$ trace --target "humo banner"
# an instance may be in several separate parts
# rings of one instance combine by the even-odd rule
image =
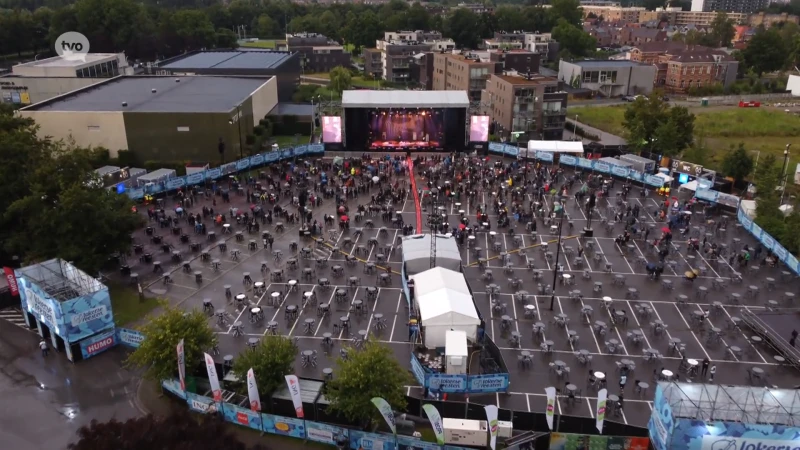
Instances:
[[[292,158],[298,156],[324,154],[324,144],[310,144],[286,149],[286,148],[247,157],[237,161],[225,164],[220,167],[207,170],[180,177],[170,179],[164,182],[156,183],[146,189],[142,188],[129,189],[124,192],[134,200],[142,199],[145,195],[155,195],[160,193],[198,184],[208,181],[213,181],[217,179],[261,165]]]

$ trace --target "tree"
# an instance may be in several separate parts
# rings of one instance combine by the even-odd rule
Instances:
[[[229,29],[221,28],[216,30],[216,42],[215,44],[216,48],[238,48],[238,42],[235,34]]]
[[[468,9],[462,8],[457,8],[450,16],[445,23],[444,35],[453,39],[457,47],[471,49],[477,48],[481,38],[480,31],[479,16]]]
[[[552,0],[551,4],[550,13],[554,23],[562,19],[571,25],[576,26],[581,25],[583,18],[582,10],[579,0]]]
[[[671,107],[664,101],[659,92],[655,92],[648,97],[640,97],[625,109],[623,125],[627,131],[628,144],[640,150],[646,150],[658,152],[666,156],[675,156],[693,143],[694,122],[695,116],[689,112],[687,108],[678,106]]]
[[[330,87],[336,92],[341,94],[343,90],[349,90],[352,86],[352,79],[349,70],[341,66],[337,66],[332,69],[329,74],[330,78]]]
[[[722,169],[725,174],[733,178],[737,182],[739,182],[748,176],[752,172],[754,165],[754,161],[741,142],[738,147],[728,152],[725,156],[722,162]]]
[[[563,19],[560,19],[557,26],[552,31],[552,38],[559,42],[561,48],[567,51],[571,55],[577,57],[587,56],[593,52],[596,47],[596,42],[595,38],[576,26],[572,25]]]
[[[253,369],[260,395],[264,396],[269,395],[278,387],[285,383],[284,375],[293,374],[293,367],[297,352],[297,348],[291,340],[282,336],[265,336],[257,347],[251,350],[241,353],[234,362],[233,371],[241,380],[245,380],[249,369]]]
[[[710,34],[715,46],[721,47],[723,46],[727,47],[731,46],[731,42],[735,34],[734,21],[728,18],[727,14],[721,11],[717,13],[710,25],[711,29]]]
[[[263,14],[258,17],[256,24],[253,27],[255,33],[259,36],[263,38],[274,37],[280,35],[280,29],[276,21],[266,14]]]
[[[239,440],[219,416],[213,415],[191,416],[187,410],[183,409],[174,414],[164,417],[147,416],[134,418],[121,422],[113,418],[107,422],[92,421],[88,426],[81,427],[77,433],[79,441],[69,444],[68,450],[112,450],[157,449],[185,450],[208,449],[246,450],[248,447]],[[257,445],[250,450],[263,448]]]
[[[759,76],[766,72],[772,72],[780,69],[786,64],[788,53],[787,44],[782,39],[778,31],[771,29],[766,30],[762,30],[756,33],[742,52],[746,66],[754,70]]]
[[[395,409],[403,409],[406,404],[404,386],[410,382],[410,378],[405,368],[400,366],[391,349],[385,345],[368,340],[364,347],[358,351],[351,350],[347,360],[341,359],[337,360],[337,376],[327,384],[326,395],[330,402],[329,410],[334,413],[339,413],[347,419],[364,423],[374,420],[382,420],[379,413],[370,401],[374,397],[382,397]]]
[[[184,349],[187,368],[204,360],[203,353],[212,349],[217,342],[217,337],[208,323],[208,318],[203,312],[196,310],[186,313],[184,310],[164,304],[163,313],[153,318],[142,327],[141,331],[147,337],[142,343],[127,359],[127,364],[146,369],[145,376],[156,381],[175,378],[177,374],[177,358],[176,347],[182,338],[184,341]]]

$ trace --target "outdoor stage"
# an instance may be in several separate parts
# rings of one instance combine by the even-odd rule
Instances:
[[[462,91],[345,91],[342,100],[344,124],[344,148],[355,151],[363,151],[367,149],[374,151],[456,151],[466,149],[466,127],[469,102],[466,92]]]

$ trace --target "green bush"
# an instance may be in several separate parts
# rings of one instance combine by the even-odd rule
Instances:
[[[265,130],[263,126],[262,125],[258,125],[254,127],[253,132],[255,135],[259,136],[263,135],[263,134]]]
[[[248,145],[252,145],[254,144],[256,140],[256,136],[252,134],[248,134],[245,139],[245,143]]]

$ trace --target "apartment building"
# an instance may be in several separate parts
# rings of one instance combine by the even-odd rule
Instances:
[[[524,33],[524,49],[540,54],[540,61],[549,61],[556,58],[560,50],[558,42],[553,39],[551,33]]]
[[[512,50],[506,51],[502,50],[488,52],[488,60],[497,63],[501,64],[499,71],[515,71],[523,74],[538,73],[541,59],[541,54],[524,50]]]
[[[787,22],[792,22],[796,24],[800,24],[800,17],[796,15],[789,15],[788,13],[772,14],[765,14],[763,11],[755,14],[751,14],[748,19],[748,24],[752,27],[764,26],[766,29],[776,24]]]
[[[433,90],[462,90],[468,92],[470,100],[479,101],[481,97],[481,92],[485,87],[489,75],[502,71],[502,62],[483,59],[472,53],[464,52],[460,54],[446,53],[433,54],[433,79],[432,86]]]
[[[575,88],[589,89],[610,98],[611,97],[645,94],[652,92],[657,68],[651,64],[644,64],[627,60],[590,60],[570,62],[562,60],[559,63],[558,79]]]
[[[720,11],[750,14],[763,9],[769,6],[770,0],[692,0],[691,9],[694,12],[713,12]]]
[[[582,6],[583,14],[585,19],[591,13],[598,17],[602,16],[605,22],[641,23],[666,21],[671,25],[689,25],[706,26],[711,24],[718,13],[714,11],[683,11],[678,7],[673,7],[652,11],[648,11],[640,7],[622,7],[618,5],[609,6],[605,5],[598,6],[590,5]],[[727,17],[737,23],[742,23],[748,21],[748,13],[727,12]]]
[[[450,40],[443,40],[441,32],[436,31],[408,31],[386,32],[383,39],[376,41],[375,49],[364,49],[365,62],[364,67],[364,72],[369,75],[396,83],[406,83],[411,81],[411,67],[414,55],[431,51],[435,47],[443,49],[452,48],[456,45]]]
[[[738,69],[738,61],[725,52],[699,46],[695,46],[673,54],[664,54],[657,65],[658,73],[658,81],[662,82],[667,92],[680,93],[686,93],[690,88],[719,84],[727,87],[735,82]]]
[[[301,56],[301,66],[305,72],[328,72],[335,67],[339,66],[348,67],[351,65],[351,57],[350,53],[345,51],[343,46],[321,34],[304,32],[300,33],[286,34],[286,46],[290,52],[298,52]]]
[[[647,10],[643,7],[622,7],[618,4],[614,5],[605,5],[607,4],[593,5],[581,4],[584,19],[591,14],[597,17],[602,17],[604,22],[640,23],[640,14]]]
[[[383,75],[382,56],[382,52],[376,48],[362,48],[362,55],[364,59],[364,72],[366,76],[378,79],[382,79]]]
[[[414,55],[412,62],[410,74],[411,81],[426,90],[433,90],[433,52],[425,52]]]
[[[555,78],[536,75],[524,75],[517,72],[505,72],[501,74],[491,74],[481,95],[481,111],[489,115],[496,127],[495,134],[509,139],[512,132],[526,132],[516,140],[521,141],[532,139],[562,140],[566,116],[567,94],[563,89],[563,84]]]
[[[488,50],[503,50],[522,49],[524,45],[522,41],[512,41],[492,39],[485,39],[483,42],[483,47]]]

